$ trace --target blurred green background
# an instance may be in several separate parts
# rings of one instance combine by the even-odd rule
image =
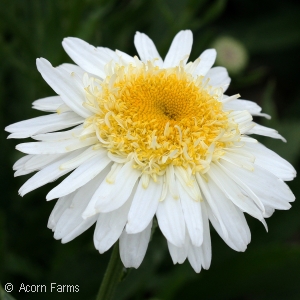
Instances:
[[[173,37],[180,29],[191,29],[194,34],[194,45],[190,59],[195,60],[204,49],[214,46],[218,47],[219,57],[217,64],[228,64],[232,83],[227,94],[240,93],[243,99],[253,100],[263,107],[265,112],[272,114],[272,120],[257,120],[262,124],[275,128],[288,140],[287,144],[267,138],[261,139],[266,145],[288,160],[298,169],[299,165],[300,133],[300,100],[299,67],[300,39],[300,9],[298,1],[254,0],[189,0],[185,1],[171,0],[71,0],[0,0],[0,78],[1,128],[18,121],[38,116],[42,113],[31,109],[33,100],[54,94],[36,70],[35,61],[36,57],[45,57],[54,65],[70,62],[61,45],[63,37],[72,36],[81,38],[94,45],[120,49],[132,55],[136,54],[133,44],[134,31],[145,32],[153,39],[163,58]],[[252,234],[252,241],[245,253],[238,253],[232,250],[211,229],[213,255],[210,270],[196,274],[188,263],[174,266],[168,253],[166,242],[159,230],[155,232],[142,265],[138,270],[132,270],[120,285],[115,296],[117,300],[136,299],[223,299],[237,300],[284,299],[300,299],[300,204],[297,200],[290,211],[278,211],[268,220],[269,234],[258,221],[247,217]],[[21,198],[18,194],[19,188],[30,176],[13,177],[12,165],[22,154],[13,149],[21,140],[6,140],[7,133],[0,131],[1,139],[0,265],[0,280],[3,285],[9,282],[14,284],[15,288],[11,295],[17,299],[94,299],[109,259],[110,251],[101,256],[94,248],[92,239],[93,229],[89,230],[65,246],[53,239],[51,230],[47,229],[46,224],[55,202],[45,202],[45,195],[56,183],[52,183]],[[48,289],[51,283],[80,285],[79,293],[18,293],[19,284],[46,284]],[[300,193],[299,177],[289,184],[297,198]],[[231,68],[232,54],[241,55],[241,62]],[[8,299],[1,290],[0,299]]]

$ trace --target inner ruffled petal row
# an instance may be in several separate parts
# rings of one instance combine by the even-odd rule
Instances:
[[[212,159],[216,159],[224,154],[223,149],[230,146],[234,142],[239,141],[240,135],[238,125],[228,112],[223,111],[222,94],[219,89],[212,90],[202,76],[193,77],[182,65],[173,68],[161,69],[151,62],[143,63],[136,59],[135,64],[122,65],[111,63],[107,65],[108,76],[102,81],[92,78],[85,77],[86,89],[86,100],[85,106],[95,113],[85,120],[85,127],[93,127],[97,135],[101,147],[106,148],[111,158],[132,160],[136,161],[134,167],[153,177],[164,174],[168,165],[180,166],[191,169],[193,173],[206,171]]]

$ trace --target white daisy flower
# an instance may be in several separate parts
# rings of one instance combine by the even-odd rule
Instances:
[[[255,102],[237,99],[239,95],[227,96],[223,94],[229,85],[230,79],[225,68],[213,66],[216,56],[215,49],[207,49],[193,62],[187,62],[192,46],[192,32],[186,29],[176,35],[164,60],[160,56],[152,40],[144,34],[137,32],[134,41],[139,57],[101,47],[96,48],[77,38],[66,38],[63,42],[64,49],[77,65],[67,64],[54,67],[44,58],[37,59],[37,68],[45,80],[58,95],[33,101],[33,108],[52,113],[47,115],[16,123],[5,128],[11,134],[8,138],[24,138],[31,137],[38,141],[19,144],[16,148],[27,155],[18,160],[13,167],[17,176],[37,171],[19,190],[21,196],[72,171],[67,177],[48,193],[47,200],[58,199],[47,224],[54,232],[54,237],[65,243],[75,238],[95,223],[94,242],[96,249],[103,253],[119,240],[120,256],[125,267],[138,267],[144,258],[149,242],[153,218],[156,218],[161,231],[167,240],[169,251],[174,263],[183,263],[187,258],[196,272],[209,268],[211,261],[211,246],[209,221],[224,241],[236,251],[244,251],[250,241],[250,231],[243,212],[259,219],[266,227],[265,218],[271,216],[275,209],[289,209],[294,196],[284,181],[292,180],[296,174],[294,168],[285,160],[248,135],[257,134],[284,140],[275,130],[256,124],[251,116],[266,116]]]

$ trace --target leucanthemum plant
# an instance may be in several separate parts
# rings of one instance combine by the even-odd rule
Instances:
[[[134,41],[139,57],[101,47],[96,48],[77,38],[66,38],[63,42],[64,49],[76,64],[63,64],[55,68],[44,58],[37,59],[37,67],[43,78],[58,95],[33,101],[33,108],[52,113],[8,126],[9,138],[32,138],[37,141],[17,145],[17,149],[27,155],[18,160],[13,167],[17,176],[37,172],[18,190],[21,196],[70,172],[67,177],[48,193],[47,200],[58,199],[49,219],[48,227],[54,231],[54,238],[66,243],[72,240],[96,223],[94,234],[94,245],[101,254],[109,249],[119,240],[120,257],[125,267],[138,268],[144,258],[150,238],[154,217],[167,241],[170,254],[174,263],[183,263],[187,258],[196,272],[210,267],[211,259],[210,222],[227,245],[237,251],[245,251],[251,237],[244,213],[249,214],[263,223],[267,229],[265,218],[270,217],[276,209],[284,210],[289,209],[294,196],[284,181],[292,180],[296,174],[294,168],[285,160],[250,136],[256,134],[284,140],[276,131],[253,122],[253,116],[270,117],[260,112],[261,108],[254,102],[238,99],[239,95],[228,96],[224,94],[231,82],[225,67],[213,67],[217,55],[214,49],[205,50],[195,62],[187,62],[192,46],[192,32],[186,29],[176,35],[164,60],[160,56],[152,40],[144,34],[137,32]]]

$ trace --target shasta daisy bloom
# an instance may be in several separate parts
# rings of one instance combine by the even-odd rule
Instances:
[[[160,56],[152,40],[144,34],[137,32],[134,41],[139,57],[101,47],[96,48],[77,38],[66,38],[63,42],[64,49],[77,65],[67,64],[54,67],[44,58],[37,59],[37,67],[43,78],[58,95],[33,101],[33,108],[52,113],[47,115],[16,123],[5,128],[12,138],[32,138],[37,141],[16,145],[18,150],[27,154],[15,163],[16,176],[38,171],[18,190],[21,196],[70,172],[68,176],[47,194],[47,200],[58,199],[47,224],[54,232],[54,237],[65,243],[75,238],[95,223],[94,242],[96,249],[103,254],[119,239],[120,255],[125,267],[138,267],[144,258],[149,241],[153,220],[156,216],[160,230],[167,240],[169,251],[174,263],[183,263],[187,257],[196,272],[209,268],[211,260],[211,246],[209,221],[227,245],[237,251],[244,251],[250,241],[250,231],[243,213],[251,215],[266,225],[265,218],[271,216],[275,209],[289,209],[294,196],[284,181],[291,180],[295,177],[295,170],[288,162],[248,135],[256,134],[284,140],[275,130],[257,124],[252,120],[252,116],[270,117],[260,112],[261,108],[253,102],[239,99],[239,95],[228,96],[224,94],[231,81],[225,68],[213,66],[216,56],[215,49],[207,49],[193,62],[187,62],[192,46],[192,32],[186,29],[176,35],[164,60]]]

